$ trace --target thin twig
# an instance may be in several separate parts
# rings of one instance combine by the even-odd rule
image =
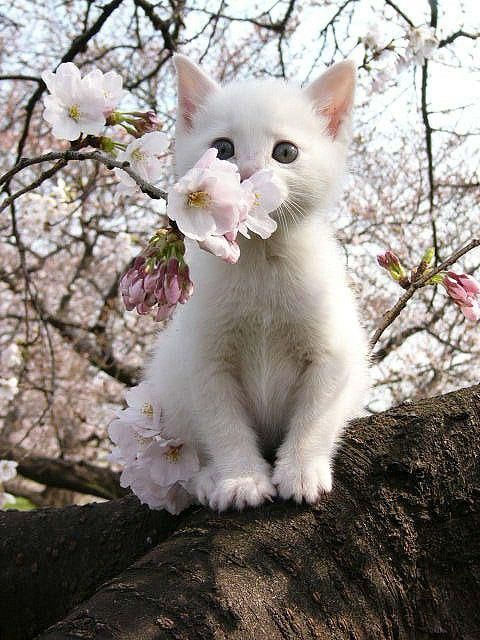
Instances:
[[[112,157],[98,151],[86,152],[82,152],[71,150],[57,152],[53,152],[34,158],[24,158],[8,172],[0,178],[0,185],[7,183],[18,173],[28,167],[45,162],[62,161],[66,162],[75,161],[93,160],[102,163],[110,169],[117,168],[121,169],[127,173],[136,183],[143,193],[147,194],[151,199],[167,199],[167,193],[163,190],[156,187],[147,182],[137,173],[131,169],[128,162],[121,162],[116,160]],[[38,186],[38,180],[28,186],[18,191],[5,199],[0,206],[0,212],[10,205],[12,202],[25,193],[32,190]],[[50,176],[45,172],[39,179],[43,180]]]
[[[475,238],[466,245],[455,252],[443,262],[432,270],[427,273],[416,281],[412,282],[409,287],[392,308],[385,313],[379,326],[376,330],[371,340],[370,345],[372,349],[384,332],[398,316],[405,307],[416,291],[426,285],[431,278],[438,273],[444,270],[453,264],[461,257],[476,247],[480,246],[480,238]]]

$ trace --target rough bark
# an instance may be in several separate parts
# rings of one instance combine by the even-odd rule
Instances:
[[[177,521],[175,533],[98,590],[94,595],[40,637],[45,640],[65,638],[136,639],[192,639],[229,638],[248,640],[299,638],[338,639],[476,639],[480,638],[480,535],[479,483],[480,387],[478,386],[353,422],[337,459],[334,490],[315,509],[279,502],[260,509],[217,515],[199,508],[189,512]]]
[[[15,640],[31,638],[64,615],[76,605],[89,597],[100,584],[116,575],[170,534],[176,519],[141,506],[132,494],[116,501],[60,508],[46,508],[31,512],[0,511],[0,640]]]

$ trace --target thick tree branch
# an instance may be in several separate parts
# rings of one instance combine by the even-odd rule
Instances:
[[[0,458],[18,461],[18,473],[26,478],[51,487],[56,487],[107,499],[117,498],[126,494],[126,490],[122,489],[119,484],[119,475],[108,468],[104,468],[85,462],[77,462],[32,455],[22,447],[0,440]]]
[[[324,638],[346,638],[350,640],[417,639],[478,637],[480,629],[480,582],[479,498],[480,385],[396,409],[352,423],[336,462],[334,490],[315,509],[282,502],[240,513],[215,514],[198,507],[166,523],[176,531],[151,552],[101,588],[95,595],[40,637],[51,640],[70,638],[124,640],[136,637],[145,640],[227,637],[238,640]],[[88,576],[88,589],[92,588],[98,572],[103,575],[110,560],[122,565],[124,552],[121,543],[137,509],[129,499],[71,510],[41,510],[33,514],[1,514],[0,544],[10,568],[18,555],[28,554],[28,560],[0,575],[1,602],[8,610],[0,616],[4,640],[25,638],[25,608],[30,631],[42,628],[35,623],[66,611],[65,603],[58,601],[58,575],[65,576],[70,601],[79,599],[69,575]],[[45,548],[30,536],[37,527],[51,535]],[[136,521],[137,542],[145,539],[145,526]],[[40,592],[31,597],[32,564],[34,582]],[[49,615],[49,597],[56,605]],[[165,516],[144,510],[152,518]],[[68,535],[61,533],[67,519]],[[122,525],[125,507],[128,517]]]
[[[140,506],[136,498],[131,495],[116,501],[88,505],[41,509],[33,512],[0,512],[0,637],[4,640],[30,640],[41,630],[62,616],[71,608],[93,593],[98,585],[116,575],[168,535],[174,527],[175,519],[164,512],[152,511]]]

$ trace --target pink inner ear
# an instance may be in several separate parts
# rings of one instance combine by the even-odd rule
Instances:
[[[340,104],[336,104],[333,102],[325,106],[318,111],[328,119],[327,129],[329,134],[334,138],[337,136],[338,130],[345,114],[348,110],[348,103],[345,101]]]
[[[327,129],[329,134],[334,138],[337,136],[343,123],[348,117],[352,108],[355,85],[355,68],[351,62],[346,61],[335,64],[331,67],[321,76],[309,85],[306,89],[307,94],[314,103],[315,111],[321,115],[327,118]]]
[[[186,127],[191,129],[192,125],[192,119],[195,112],[195,104],[190,98],[183,96],[180,101],[180,105],[183,119]]]

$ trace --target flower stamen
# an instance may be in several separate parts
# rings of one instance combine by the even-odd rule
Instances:
[[[74,104],[69,107],[68,112],[68,116],[74,120],[76,122],[78,122],[80,118],[81,114],[80,110],[79,105]]]
[[[143,161],[145,157],[145,153],[139,148],[135,148],[131,153],[132,158],[135,162],[139,162]]]
[[[186,203],[188,207],[195,208],[205,208],[209,206],[211,202],[211,198],[209,194],[205,191],[196,191],[188,194],[186,199]]]
[[[168,451],[166,451],[164,455],[168,459],[166,460],[170,463],[177,464],[180,459],[182,454],[181,451],[183,444],[181,444],[177,446],[171,446]]]
[[[154,413],[153,407],[151,403],[149,402],[145,402],[142,407],[141,412],[142,414],[147,416],[149,417],[153,417]]]

